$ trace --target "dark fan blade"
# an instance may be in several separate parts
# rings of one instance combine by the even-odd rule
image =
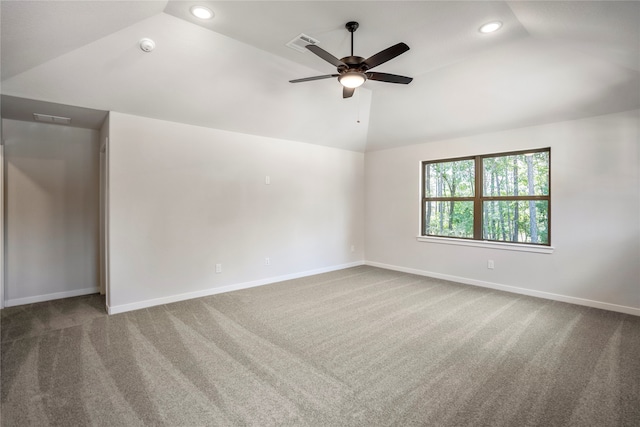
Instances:
[[[351,88],[343,87],[343,98],[351,98],[355,91],[355,88]]]
[[[338,74],[333,74],[331,75],[326,75],[304,78],[292,80],[288,81],[291,83],[296,83],[310,81],[324,79],[330,78],[337,77],[340,75]]]
[[[364,61],[363,64],[367,66],[367,69],[371,69],[384,63],[396,57],[409,50],[409,46],[404,43],[399,43],[372,56]]]
[[[407,84],[411,82],[413,78],[393,74],[374,72],[367,72],[366,75],[369,80],[372,80],[392,83]]]
[[[316,45],[307,45],[306,48],[321,58],[330,63],[336,67],[346,66],[347,65],[340,60]]]

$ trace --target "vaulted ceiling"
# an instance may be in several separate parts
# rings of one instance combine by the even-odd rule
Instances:
[[[581,1],[468,1],[251,1],[1,1],[0,63],[2,72],[3,116],[10,116],[15,98],[40,101],[55,114],[55,104],[121,112],[196,125],[355,150],[368,151],[506,129],[593,116],[640,108],[640,2]],[[284,45],[302,32],[320,41],[320,46],[338,57],[349,56],[350,40],[343,24],[354,19],[361,24],[355,35],[355,55],[366,57],[401,41],[412,49],[375,70],[414,77],[409,86],[367,81],[351,99],[342,99],[340,85],[335,78],[291,85],[288,80],[335,72],[333,66],[309,52],[299,52]],[[211,21],[201,21],[189,14],[190,6],[204,4],[216,13]],[[487,35],[477,31],[482,24],[496,20],[504,22],[501,30]],[[145,36],[154,40],[157,49],[147,54],[137,44]]]

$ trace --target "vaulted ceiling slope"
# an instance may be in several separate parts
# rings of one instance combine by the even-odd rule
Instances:
[[[549,2],[339,1],[13,1],[1,0],[1,44],[2,94],[47,102],[114,111],[246,133],[361,151],[368,151],[506,129],[593,116],[640,108],[640,2],[586,1]],[[412,49],[375,70],[415,77],[409,86],[368,81],[351,99],[342,99],[340,85],[335,78],[291,85],[287,80],[335,72],[332,66],[309,52],[297,52],[284,45],[302,32],[319,40],[322,48],[339,57],[349,55],[350,41],[343,24],[354,19],[361,24],[355,35],[355,55],[366,57],[402,40]],[[195,4],[204,4],[216,13],[211,21],[199,21],[187,12]],[[477,28],[493,19],[504,22],[501,31],[482,35]],[[157,47],[151,54],[139,50],[138,41],[145,37],[153,39]]]

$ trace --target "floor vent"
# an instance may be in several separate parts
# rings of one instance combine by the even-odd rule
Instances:
[[[300,52],[307,52],[306,45],[314,45],[319,44],[319,41],[302,33],[285,45],[289,47]]]

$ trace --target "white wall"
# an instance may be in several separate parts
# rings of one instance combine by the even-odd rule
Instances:
[[[6,201],[7,277],[5,297],[8,306],[97,292],[98,282],[98,131],[31,122],[24,122],[4,119],[2,123],[5,142],[6,176]]]
[[[595,306],[640,314],[640,112],[636,110],[617,114],[450,140],[367,153],[365,157],[365,212],[366,258],[369,263],[486,286]],[[420,219],[420,162],[426,160],[545,147],[551,146],[551,243],[555,248],[553,255],[418,242]],[[487,270],[487,259],[495,259],[495,270]]]
[[[363,194],[364,154],[350,151],[192,126],[111,112],[110,119],[109,169],[110,202],[109,215],[110,309],[111,313],[212,293],[222,290],[276,280],[363,262]],[[222,263],[222,273],[215,274],[215,263]],[[270,176],[271,184],[265,185],[265,176]],[[265,257],[270,257],[271,265],[265,266]]]

